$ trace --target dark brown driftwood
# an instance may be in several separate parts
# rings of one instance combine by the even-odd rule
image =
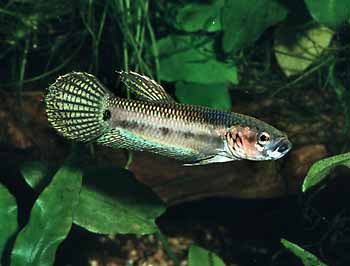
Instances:
[[[206,166],[184,167],[179,162],[146,153],[135,153],[130,169],[135,175],[137,179],[151,187],[162,199],[171,204],[214,196],[244,198],[265,198],[278,197],[297,192],[308,169],[313,162],[327,155],[325,146],[317,143],[325,137],[318,134],[320,128],[328,128],[327,119],[319,119],[312,121],[308,121],[307,126],[296,122],[290,123],[289,113],[278,113],[274,104],[270,102],[262,101],[250,109],[246,105],[238,106],[234,110],[246,113],[255,113],[265,117],[267,121],[278,121],[277,125],[281,128],[286,128],[295,147],[286,158],[275,162],[257,162],[239,161],[230,163],[216,164]],[[22,156],[16,156],[12,154],[0,153],[1,157],[11,157],[15,165],[19,165],[22,159],[40,159],[60,161],[67,155],[68,145],[66,141],[57,135],[50,128],[43,113],[42,94],[35,93],[23,96],[21,108],[13,97],[8,95],[0,97],[0,115],[1,127],[0,136],[1,142],[23,151],[29,151]],[[126,165],[126,153],[120,150],[116,151],[99,147],[95,150],[97,160],[110,161],[120,166]]]
[[[278,197],[294,193],[300,190],[301,184],[308,169],[313,162],[327,155],[324,145],[308,145],[292,151],[286,160],[282,160],[275,162],[259,162],[241,161],[203,166],[189,167],[185,167],[176,161],[144,153],[135,153],[133,162],[130,169],[140,181],[152,187],[166,202],[175,203],[215,196],[224,197],[251,198],[269,198]]]

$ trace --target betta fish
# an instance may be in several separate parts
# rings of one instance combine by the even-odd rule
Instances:
[[[177,103],[166,91],[163,87],[150,78],[131,71],[119,71],[121,80],[135,96],[135,99],[128,99],[117,97],[110,92],[97,78],[90,74],[81,72],[73,72],[59,77],[49,88],[44,100],[48,121],[58,133],[69,140],[81,142],[92,142],[114,148],[121,148],[136,151],[145,151],[180,160],[186,165],[199,165],[245,159],[258,161],[265,160],[275,160],[284,156],[291,148],[291,144],[285,133],[262,121],[246,115],[200,106]]]

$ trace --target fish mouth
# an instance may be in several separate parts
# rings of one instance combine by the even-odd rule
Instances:
[[[289,152],[289,151],[292,147],[292,146],[291,142],[287,139],[284,138],[282,139],[276,144],[276,149],[274,149],[283,154],[285,154]]]
[[[276,142],[271,148],[267,150],[267,154],[271,159],[276,160],[282,157],[288,153],[292,147],[292,143],[286,138],[281,138],[276,141]]]

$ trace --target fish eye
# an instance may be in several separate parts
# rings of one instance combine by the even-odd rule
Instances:
[[[258,136],[258,143],[261,145],[267,145],[265,144],[269,143],[270,139],[270,135],[266,132],[261,132]]]

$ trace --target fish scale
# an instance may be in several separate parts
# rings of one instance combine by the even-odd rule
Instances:
[[[113,132],[99,138],[96,142],[106,145],[116,147],[121,147],[134,150],[152,150],[156,153],[181,159],[186,159],[195,157],[199,159],[204,157],[213,156],[222,146],[222,137],[218,133],[214,132],[217,126],[214,122],[219,122],[220,120],[212,119],[210,113],[220,112],[203,107],[197,108],[174,103],[150,102],[143,102],[119,98],[115,98],[110,104],[111,117],[109,125]],[[126,138],[130,139],[129,144],[124,143]],[[118,135],[115,129],[122,129]],[[123,141],[119,140],[121,133],[123,136]],[[211,124],[209,120],[212,120]],[[207,123],[202,122],[207,121]]]

